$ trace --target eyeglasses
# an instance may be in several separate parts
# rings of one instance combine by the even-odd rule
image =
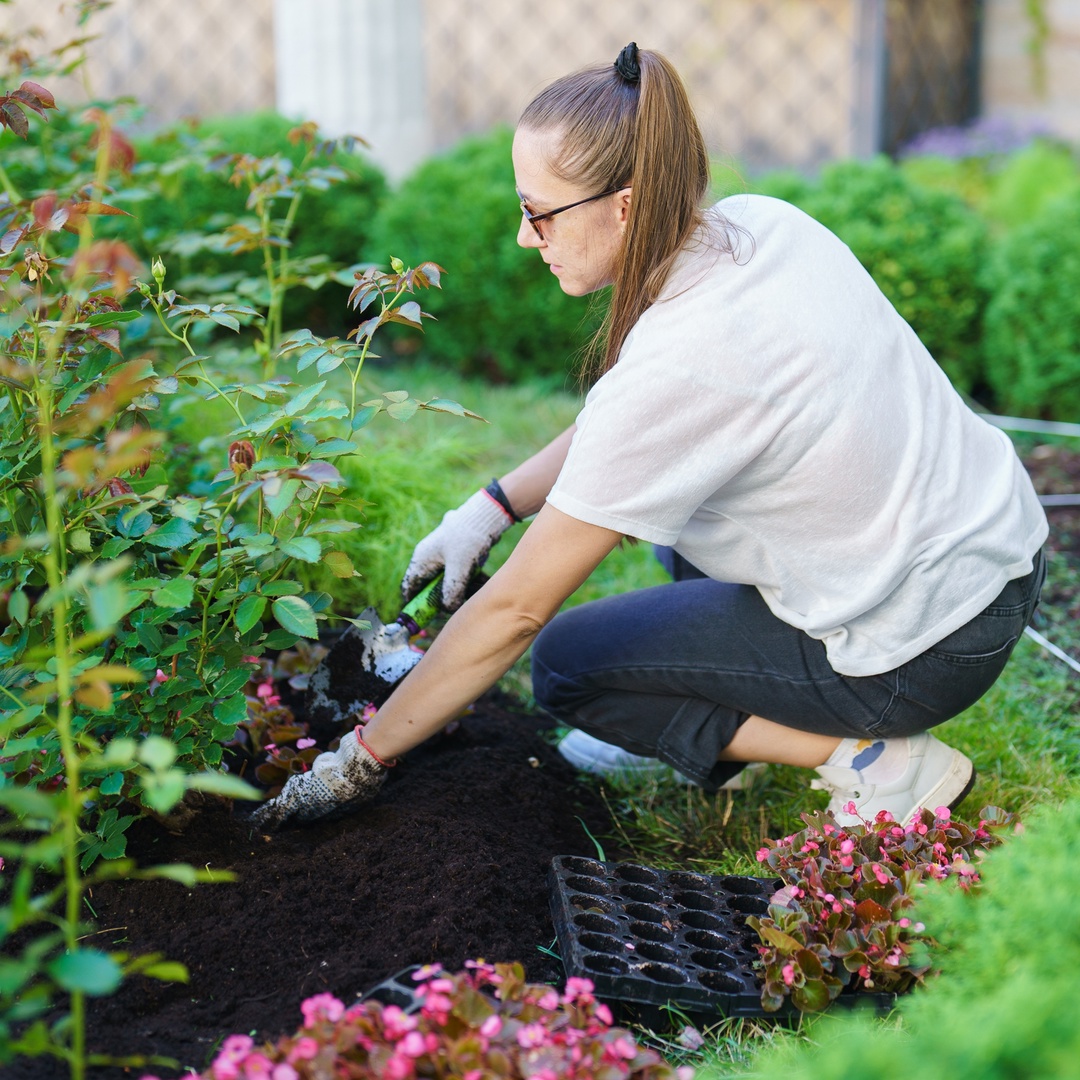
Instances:
[[[620,188],[614,188],[544,213],[536,214],[531,211],[520,191],[517,191],[522,214],[532,227],[541,240],[546,239],[540,227],[539,222],[550,219],[568,210],[615,194],[624,189]]]

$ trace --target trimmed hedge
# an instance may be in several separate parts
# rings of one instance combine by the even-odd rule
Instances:
[[[1008,412],[1074,421],[1080,418],[1080,188],[1070,195],[1047,204],[1033,220],[1001,238],[985,278],[992,295],[985,312],[985,350],[987,377],[1000,406]]]

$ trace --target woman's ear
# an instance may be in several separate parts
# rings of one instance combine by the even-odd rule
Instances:
[[[618,217],[618,222],[620,229],[625,229],[628,219],[632,197],[632,188],[626,187],[616,192],[614,198],[616,210]]]

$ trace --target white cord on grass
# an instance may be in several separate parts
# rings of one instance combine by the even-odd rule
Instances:
[[[1039,633],[1029,626],[1023,631],[1043,648],[1056,658],[1062,661],[1073,670],[1080,673],[1080,663],[1055,645]]]

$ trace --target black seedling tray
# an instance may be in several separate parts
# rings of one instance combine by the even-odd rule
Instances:
[[[411,976],[419,969],[419,965],[412,965],[394,974],[368,990],[360,996],[361,1001],[375,1000],[384,1005],[396,1005],[409,1015],[421,1009],[421,1001],[416,992],[417,984]]]
[[[743,876],[714,876],[678,871],[669,872],[630,863],[610,863],[572,856],[555,857],[549,872],[550,904],[566,976],[590,978],[600,999],[651,1006],[672,1006],[689,1015],[748,1017],[795,1015],[796,1011],[788,1002],[778,1013],[766,1013],[761,1004],[761,981],[756,969],[758,934],[744,923],[748,915],[765,915],[771,895],[784,884],[780,879]],[[840,998],[888,1009],[895,996],[844,992]]]

